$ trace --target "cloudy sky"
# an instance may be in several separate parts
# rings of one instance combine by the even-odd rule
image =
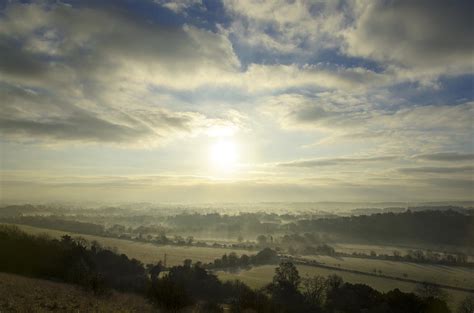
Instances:
[[[274,201],[415,201],[474,200],[474,114],[473,1],[363,1],[294,1],[207,0],[73,1],[0,1],[0,124],[1,174],[0,196],[3,201],[144,201],[167,202]]]

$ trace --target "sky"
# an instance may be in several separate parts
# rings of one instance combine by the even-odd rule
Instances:
[[[0,1],[0,197],[3,202],[86,201],[167,202],[349,201],[439,201],[474,200],[474,56],[474,1],[409,0],[351,1],[152,0],[134,1]]]

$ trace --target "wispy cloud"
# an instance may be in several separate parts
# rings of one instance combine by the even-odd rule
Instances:
[[[410,174],[424,173],[429,174],[449,174],[462,173],[471,174],[471,176],[474,170],[474,166],[462,166],[458,167],[422,167],[402,168],[398,169],[401,173]]]
[[[439,161],[447,162],[468,161],[474,161],[474,154],[470,153],[466,153],[446,152],[441,152],[439,153],[423,154],[415,156],[415,158],[422,160]]]
[[[383,161],[389,161],[394,160],[398,158],[397,156],[380,156],[378,157],[352,157],[330,158],[325,158],[306,160],[300,160],[288,162],[278,163],[278,166],[289,167],[302,167],[306,168],[311,167],[334,166],[343,165],[355,165],[360,164],[375,163]]]

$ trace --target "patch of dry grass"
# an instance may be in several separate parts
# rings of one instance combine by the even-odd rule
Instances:
[[[145,313],[150,312],[158,312],[144,298],[137,295],[124,293],[112,292],[108,297],[96,297],[77,286],[61,283],[38,279],[29,278],[12,274],[0,273],[0,312],[17,312],[21,313],[38,312],[75,312],[116,313],[141,312]]]

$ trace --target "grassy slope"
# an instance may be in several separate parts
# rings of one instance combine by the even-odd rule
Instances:
[[[58,312],[108,312],[112,313],[129,312],[156,312],[148,302],[143,298],[137,295],[114,292],[108,297],[100,298],[95,297],[83,290],[79,287],[72,285],[44,280],[29,278],[12,274],[0,273],[0,312],[49,312],[53,311]]]

